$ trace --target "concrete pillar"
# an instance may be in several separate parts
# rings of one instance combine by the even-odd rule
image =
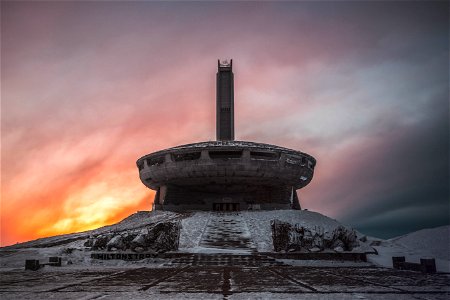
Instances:
[[[170,152],[169,154],[168,152],[165,156],[165,163],[169,163],[173,162]]]
[[[246,149],[243,150],[242,159],[245,160],[250,160],[250,150]]]
[[[281,153],[279,161],[279,165],[282,167],[284,167],[286,162],[286,159],[287,157],[285,153]]]
[[[203,150],[202,149],[201,154],[200,160],[210,160],[209,154],[208,150]]]
[[[159,188],[159,204],[162,205],[163,205],[166,197],[167,191],[167,186],[164,185]]]

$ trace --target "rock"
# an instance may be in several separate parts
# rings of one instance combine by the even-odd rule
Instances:
[[[111,238],[111,234],[106,234],[104,235],[99,235],[93,242],[92,250],[102,250],[106,249],[107,244]]]
[[[337,252],[342,252],[345,250],[340,246],[338,246],[333,249],[333,250]]]
[[[160,229],[162,229],[156,234],[158,235],[155,241],[155,247],[156,251],[161,252],[172,251],[178,249],[179,238],[179,234],[181,226],[181,221],[171,222],[163,223]]]
[[[126,232],[124,235],[122,235],[123,240],[122,240],[125,249],[130,249],[131,247],[131,243],[137,235],[137,233]]]
[[[130,249],[133,251],[147,251],[152,249],[161,252],[176,250],[178,249],[179,233],[181,228],[181,224],[178,220],[177,222],[169,222],[159,223],[152,227],[141,230],[139,234],[135,234],[133,239],[130,242]]]
[[[357,239],[356,231],[352,229],[348,229],[341,225],[340,224],[333,232],[333,241],[331,247],[334,248],[338,246],[340,246],[345,250],[350,250],[350,251],[355,247],[359,246],[359,243]],[[335,241],[339,240],[343,243],[341,244],[337,245]]]
[[[333,243],[333,233],[331,232],[325,232],[323,236],[323,247],[326,248],[331,248],[331,247]]]
[[[339,247],[343,249],[344,249],[344,245],[343,241],[342,241],[339,239],[335,239],[332,243],[331,247],[329,247],[333,249]]]
[[[311,252],[320,252],[321,250],[321,249],[317,247],[314,247],[308,250]]]
[[[303,248],[308,248],[308,249],[313,247],[313,242],[314,238],[310,229],[306,228],[304,230],[304,234],[303,239],[301,244]]]
[[[381,241],[377,240],[375,240],[371,242],[370,245],[371,246],[380,246],[381,245]]]
[[[333,249],[339,247],[343,249],[343,251],[350,251],[354,248],[360,246],[355,230],[347,228],[341,225],[337,227],[331,232],[325,232],[323,227],[319,226],[314,226],[311,228],[306,228],[298,224],[292,225],[288,223],[277,220],[272,220],[271,222],[273,243],[275,251],[298,251],[304,248],[308,249],[317,248],[320,250],[329,249]]]
[[[106,246],[107,250],[108,251],[120,249],[121,250],[126,250],[126,247],[123,240],[124,239],[122,235],[121,234],[117,234],[119,235],[116,235],[112,238],[110,240],[107,244]]]
[[[318,236],[323,237],[324,233],[324,231],[323,227],[319,226],[314,226],[310,231],[313,236]]]
[[[276,219],[271,221],[272,237],[273,245],[276,252],[282,251],[286,251],[288,249],[290,238],[291,225],[289,223],[280,221]]]
[[[289,244],[287,248],[287,252],[290,252],[301,251],[302,248],[300,244]]]
[[[367,242],[367,236],[364,236],[360,238],[359,241],[364,242],[364,243]]]
[[[303,238],[304,236],[304,231],[303,227],[296,227],[289,231],[289,246],[294,245],[299,245],[301,248]],[[297,248],[296,246],[295,248]]]
[[[359,246],[359,241],[357,240],[357,236],[356,231],[352,229],[350,230],[347,229],[345,232],[344,240],[343,240],[345,245],[345,249],[350,251],[354,248]]]
[[[312,245],[316,248],[320,249],[320,250],[324,249],[324,246],[323,237],[319,235],[315,235],[317,236],[314,236],[312,243]]]
[[[150,243],[147,243],[148,238],[147,237],[148,233],[139,233],[131,242],[130,249],[133,251],[137,251],[138,248],[145,250],[148,248],[148,244]]]
[[[94,240],[96,240],[92,237],[91,237],[87,239],[83,245],[86,247],[92,247],[94,244]]]

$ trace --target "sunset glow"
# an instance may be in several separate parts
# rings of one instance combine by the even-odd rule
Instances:
[[[235,77],[235,139],[275,144],[310,153],[318,160],[313,181],[299,195],[302,207],[339,219],[367,233],[386,237],[420,228],[448,224],[449,199],[448,9],[447,2],[364,2],[279,2],[13,2],[1,2],[1,118],[2,158],[1,246],[46,236],[87,230],[116,222],[139,210],[150,210],[154,193],[140,182],[135,162],[140,157],[151,152],[183,144],[215,139],[215,75],[218,58],[232,58]]]

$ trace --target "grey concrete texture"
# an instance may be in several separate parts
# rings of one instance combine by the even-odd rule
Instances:
[[[155,190],[163,185],[174,184],[183,186],[188,185],[201,185],[217,183],[228,184],[268,185],[273,186],[280,185],[292,186],[296,189],[306,186],[312,179],[316,162],[313,157],[301,152],[271,145],[248,142],[230,142],[222,141],[193,144],[176,147],[146,155],[137,161],[141,181],[148,187]]]
[[[0,273],[0,299],[46,299],[50,298],[61,299],[122,299],[126,298],[135,299],[153,298],[162,299],[321,299],[449,299],[449,274],[423,274],[416,272],[370,267],[299,267],[267,263],[263,261],[260,266],[248,266],[244,263],[230,266],[221,264],[221,258],[213,264],[209,260],[207,265],[201,261],[156,267],[150,265],[140,268],[133,268],[86,270],[74,269],[35,271],[14,270]]]

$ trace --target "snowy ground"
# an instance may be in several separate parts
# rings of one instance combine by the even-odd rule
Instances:
[[[231,219],[227,221],[234,223],[234,228],[227,223],[221,224],[228,228],[226,231],[233,231],[240,232],[240,238],[250,238],[252,246],[248,248],[254,248],[259,252],[269,252],[273,251],[272,237],[270,221],[276,219],[293,224],[299,224],[304,227],[313,228],[319,226],[325,230],[331,232],[336,228],[342,224],[335,220],[318,213],[309,211],[285,210],[277,210],[273,211],[244,211],[237,213],[232,213],[224,214],[224,216],[230,216],[230,218],[236,218],[236,223]],[[200,248],[205,248],[205,244],[201,245],[201,240],[204,235],[208,235],[208,231],[210,227],[216,228],[216,232],[219,228],[215,222],[221,222],[214,218],[218,213],[210,212],[197,212],[182,220],[182,230],[180,240],[180,249],[183,251],[194,252],[198,252]],[[361,247],[356,249],[355,252],[370,252],[374,250],[367,243],[361,243]],[[223,252],[237,252],[229,247],[224,247]],[[364,235],[358,233],[359,238]]]
[[[341,224],[337,221],[318,213],[309,211],[281,210],[273,211],[243,211],[238,214],[225,214],[226,221],[217,217],[217,213],[209,212],[196,212],[188,214],[182,214],[160,211],[148,212],[144,211],[136,213],[116,224],[85,232],[58,236],[40,239],[10,247],[0,249],[0,268],[14,268],[22,266],[26,257],[45,260],[50,256],[63,256],[64,261],[79,265],[89,266],[91,262],[83,244],[90,235],[109,232],[139,229],[153,223],[165,220],[182,219],[182,228],[180,238],[180,252],[203,253],[224,253],[244,254],[250,251],[267,252],[273,251],[270,221],[276,219],[293,224],[300,224],[307,227],[321,226],[326,231],[332,231]],[[373,252],[373,248],[378,251],[378,255],[368,255],[369,261],[377,265],[385,267],[392,267],[392,256],[406,256],[406,260],[410,262],[419,262],[420,258],[432,257],[436,258],[438,272],[450,272],[450,225],[437,228],[423,230],[390,240],[381,240],[368,237],[368,241],[354,251],[359,252]],[[227,246],[218,244],[217,239],[227,239],[234,242]],[[233,247],[235,243],[245,239],[247,246]],[[369,245],[375,240],[381,241],[379,246]],[[67,248],[75,249],[69,256],[65,252]],[[220,231],[226,226],[227,230]],[[364,234],[358,233],[359,238]]]
[[[275,219],[308,227],[320,226],[330,232],[341,223],[315,212],[278,210],[274,211],[251,211],[223,215],[211,212],[199,212],[184,214],[158,211],[154,212],[138,212],[116,224],[85,232],[42,239],[0,249],[0,299],[118,299],[125,298],[142,299],[146,298],[171,299],[372,299],[450,299],[450,274],[425,275],[418,272],[393,270],[391,256],[405,256],[408,262],[418,262],[420,258],[431,257],[436,258],[438,272],[450,272],[450,259],[449,226],[423,230],[390,240],[380,240],[369,237],[356,251],[378,251],[378,255],[368,255],[369,262],[320,261],[269,259],[258,253],[273,251],[271,237],[270,221]],[[187,261],[156,258],[130,262],[118,260],[104,261],[90,259],[90,251],[83,246],[85,240],[92,234],[139,229],[157,221],[182,219],[182,229],[180,237],[180,252],[192,255]],[[37,271],[24,271],[24,261],[31,258],[46,262],[49,256],[62,256],[63,267],[45,267]],[[249,255],[257,255],[256,266],[249,262]],[[231,261],[243,263],[227,265],[231,258],[226,255],[233,257]],[[379,245],[371,246],[372,241],[378,241]],[[364,234],[358,233],[359,239]]]
[[[292,224],[299,224],[304,227],[313,228],[318,226],[322,227],[325,231],[331,232],[336,228],[342,224],[334,220],[319,213],[302,210],[303,211],[295,210],[277,210],[273,211],[251,211],[241,212],[247,224],[259,252],[269,252],[273,251],[270,221],[276,219]],[[366,247],[367,252],[371,250],[369,247]]]
[[[57,246],[61,245],[65,247],[78,247],[84,243],[84,242],[89,236],[112,232],[118,232],[126,230],[133,230],[142,228],[150,224],[162,221],[166,221],[178,219],[185,217],[185,215],[183,215],[171,212],[157,211],[140,211],[133,214],[121,221],[115,224],[98,228],[98,229],[83,232],[61,235],[38,239],[8,247],[9,248],[36,248]]]
[[[392,256],[405,256],[407,262],[420,263],[420,258],[435,258],[437,270],[439,272],[450,272],[450,225],[430,229],[426,229],[411,233],[406,235],[381,242],[380,246],[374,246],[378,253],[378,255],[369,255],[368,260],[378,265],[386,267],[392,267]]]

